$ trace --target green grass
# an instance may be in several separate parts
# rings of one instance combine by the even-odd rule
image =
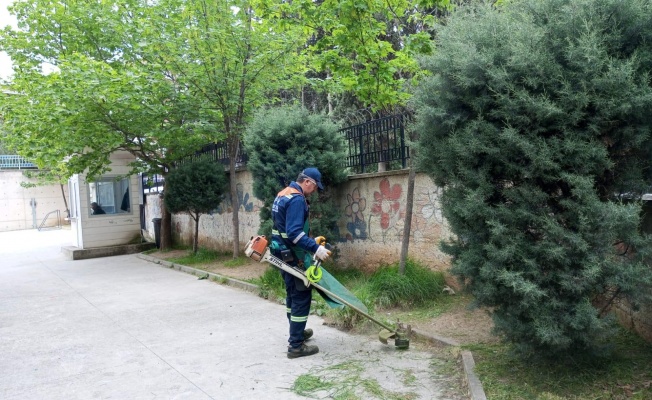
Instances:
[[[251,282],[257,284],[260,288],[260,296],[267,299],[277,299],[279,302],[286,297],[285,285],[281,273],[275,267],[269,266],[257,282]]]
[[[243,255],[240,256],[234,259],[231,252],[216,251],[200,248],[196,254],[193,254],[191,250],[187,249],[182,250],[188,250],[188,254],[181,257],[170,258],[168,261],[188,266],[204,264],[215,262],[221,262],[222,265],[226,267],[236,267],[244,265],[249,262],[249,258]]]
[[[614,342],[614,353],[607,358],[578,360],[571,358],[558,358],[553,361],[540,359],[534,360],[525,360],[512,353],[508,345],[483,345],[467,346],[473,353],[476,364],[476,372],[482,382],[487,398],[498,400],[526,399],[565,400],[628,399],[640,400],[652,398],[652,345],[633,334],[622,330]]]
[[[408,260],[405,265],[405,274],[401,275],[398,270],[398,265],[387,266],[376,271],[370,278],[368,283],[370,294],[375,300],[376,305],[383,307],[408,306],[418,306],[442,297],[442,290],[445,286],[444,275],[441,273],[434,272],[412,260]]]
[[[168,261],[188,266],[200,264],[209,263],[221,259],[225,258],[226,254],[223,252],[219,252],[200,248],[196,254],[190,253],[184,256],[180,257],[170,258]]]
[[[393,400],[409,400],[418,398],[414,392],[395,392],[383,388],[377,380],[361,377],[366,367],[359,361],[348,361],[325,367],[314,367],[309,374],[304,374],[299,376],[292,387],[292,391],[302,396],[316,398],[327,398],[341,400],[382,399]],[[397,369],[397,374],[410,375],[410,370]]]

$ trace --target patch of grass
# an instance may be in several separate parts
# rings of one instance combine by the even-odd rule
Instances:
[[[398,269],[398,265],[386,266],[376,271],[370,278],[368,283],[370,294],[375,300],[376,304],[381,307],[410,306],[417,306],[442,297],[442,289],[444,288],[445,282],[443,273],[433,271],[419,264],[413,260],[407,260],[405,267],[405,275],[400,275]]]
[[[199,264],[209,263],[214,261],[224,256],[224,253],[219,252],[205,249],[199,249],[196,254],[190,253],[186,255],[181,257],[171,258],[167,261],[189,266]]]
[[[247,257],[242,255],[234,259],[230,259],[230,260],[224,262],[223,265],[227,267],[236,267],[248,264],[251,260]]]
[[[267,299],[274,298],[279,298],[284,299],[286,295],[284,280],[278,269],[271,266],[269,266],[264,272],[257,283],[260,289],[260,296]]]
[[[553,361],[540,359],[534,360],[526,360],[517,356],[508,345],[476,345],[465,347],[473,351],[477,374],[481,381],[487,397],[495,400],[528,399],[587,400],[592,399],[633,399],[640,400],[652,398],[652,346],[634,334],[622,330],[615,341],[613,354],[607,358],[589,358],[581,360],[574,358],[558,358]]]
[[[159,249],[157,248],[152,248],[154,249],[147,250],[142,252],[142,254],[148,255],[159,251]]]

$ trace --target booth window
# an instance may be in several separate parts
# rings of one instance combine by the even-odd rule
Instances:
[[[130,182],[128,178],[118,179],[111,177],[104,176],[92,182],[88,182],[89,198],[89,209],[91,215],[112,214],[120,214],[131,213],[131,208],[129,186]]]

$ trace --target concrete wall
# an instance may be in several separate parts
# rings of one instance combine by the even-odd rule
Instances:
[[[337,223],[342,240],[337,245],[339,260],[342,264],[362,269],[374,268],[379,265],[395,263],[399,260],[405,220],[408,170],[354,176],[337,190],[342,218]],[[439,250],[439,240],[448,237],[450,233],[442,217],[439,202],[440,191],[426,175],[416,174],[409,256],[435,269],[444,270],[448,268],[448,257]],[[232,204],[227,201],[219,205],[215,214],[201,216],[199,230],[199,246],[209,248],[230,251],[232,240]],[[259,211],[262,203],[253,196],[251,173],[245,170],[237,173],[239,193],[240,245],[243,249],[250,237],[257,234],[259,226]],[[174,243],[190,244],[194,230],[194,221],[187,215],[179,214],[172,217]],[[148,195],[146,216],[149,234],[154,237],[151,219],[160,216],[160,200],[158,195]]]
[[[338,189],[342,217],[338,222],[339,232],[343,239],[337,246],[342,263],[362,269],[399,262],[406,216],[408,170],[380,173],[356,175]],[[408,256],[438,270],[448,269],[449,258],[439,250],[439,242],[451,234],[442,216],[439,200],[440,190],[427,175],[416,174],[409,249]]]
[[[7,231],[37,228],[49,212],[59,210],[62,224],[67,224],[66,218],[65,205],[59,185],[39,186],[27,189],[20,186],[20,182],[37,182],[24,176],[22,170],[0,170],[0,231]],[[44,226],[48,227],[57,226],[56,214],[52,213],[47,219]],[[31,204],[32,198],[36,202],[35,213],[33,213]],[[69,199],[67,185],[63,185],[66,199]]]

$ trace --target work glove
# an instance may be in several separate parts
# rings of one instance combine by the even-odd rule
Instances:
[[[331,251],[328,250],[322,245],[321,244],[315,253],[315,256],[321,260],[324,261],[331,255]]]
[[[316,243],[319,245],[325,245],[326,243],[326,238],[323,236],[317,236],[315,239]]]

